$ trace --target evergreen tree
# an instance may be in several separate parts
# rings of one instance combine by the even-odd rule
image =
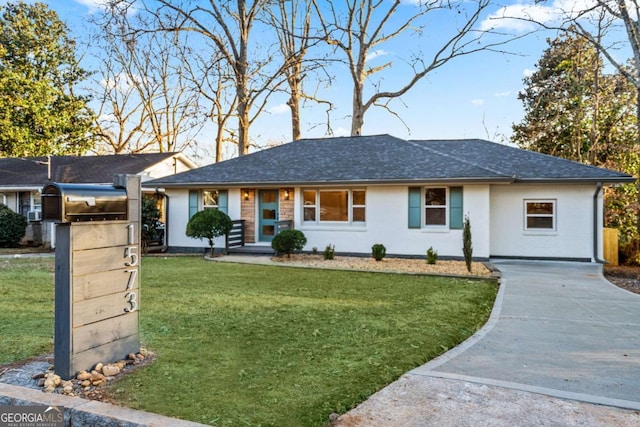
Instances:
[[[55,12],[42,3],[28,4],[21,1],[0,6],[0,156],[29,156],[55,154],[81,154],[91,147],[90,133],[93,114],[87,105],[88,99],[75,94],[76,86],[89,75],[81,68],[75,56],[75,42],[67,35],[68,29]]]
[[[548,41],[549,45],[538,62],[536,71],[524,80],[525,87],[518,97],[524,103],[525,115],[522,122],[513,126],[513,139],[520,147],[597,166],[606,167],[638,176],[639,165],[635,89],[621,73],[606,74],[602,60],[593,45],[581,37],[568,32],[553,40]],[[620,229],[622,244],[632,240],[637,234],[636,222],[637,214],[637,189],[634,183],[605,190],[605,225]]]

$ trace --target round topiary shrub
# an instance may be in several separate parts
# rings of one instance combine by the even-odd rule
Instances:
[[[0,204],[0,247],[10,247],[18,245],[18,244],[25,235],[27,226],[27,220],[21,215],[13,211],[3,204]]]
[[[210,250],[210,255],[214,257],[214,242],[215,238],[229,233],[233,227],[233,223],[229,216],[223,212],[217,209],[205,209],[194,214],[188,222],[186,230],[186,236],[201,239],[208,239]]]
[[[292,252],[302,250],[307,242],[307,239],[302,231],[291,229],[280,231],[273,239],[271,245],[274,250],[278,253],[285,253],[289,259]]]

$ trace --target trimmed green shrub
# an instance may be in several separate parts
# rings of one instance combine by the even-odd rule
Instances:
[[[427,250],[426,254],[426,258],[427,264],[436,264],[438,257],[438,252],[436,251],[431,247]]]
[[[472,254],[473,250],[472,245],[472,240],[470,220],[467,214],[465,217],[463,227],[463,252],[467,269],[470,274],[472,270]]]
[[[328,244],[323,252],[323,258],[326,260],[333,260],[335,256],[335,246],[330,244],[329,245]]]
[[[186,228],[186,236],[201,239],[208,239],[210,250],[210,255],[214,256],[214,238],[228,234],[234,225],[228,215],[217,209],[205,209],[194,214],[189,221]]]
[[[386,247],[382,244],[374,244],[372,247],[372,257],[377,261],[381,261],[386,255]]]
[[[273,238],[271,245],[274,250],[278,253],[283,253],[287,255],[289,259],[292,252],[302,250],[307,242],[305,235],[300,230],[288,229],[280,232]]]
[[[13,211],[4,204],[0,204],[0,247],[12,247],[17,245],[25,235],[27,226],[27,221],[25,217]]]

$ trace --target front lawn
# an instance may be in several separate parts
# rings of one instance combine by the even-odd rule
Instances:
[[[200,258],[161,257],[143,259],[141,278],[141,329],[143,343],[158,356],[153,364],[126,376],[111,387],[110,396],[122,405],[219,426],[257,425],[290,426],[320,426],[327,423],[329,414],[344,412],[403,374],[466,339],[487,320],[497,291],[495,283],[489,281],[288,268],[207,262]],[[0,302],[1,308],[11,303],[29,314],[34,304],[16,304],[27,295],[26,283],[15,283],[8,294],[15,300]],[[30,335],[36,326],[51,334],[53,319],[45,310],[39,309],[45,325],[24,327],[19,321],[8,327]],[[40,287],[42,279],[33,279],[29,285]],[[53,279],[49,277],[50,295],[53,302]],[[6,360],[7,349],[1,348],[0,360]],[[0,283],[5,284],[5,270],[0,270]],[[43,348],[34,346],[34,355]]]

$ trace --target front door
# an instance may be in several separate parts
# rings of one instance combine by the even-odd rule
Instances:
[[[259,242],[271,242],[275,234],[276,228],[276,223],[278,219],[278,190],[259,190],[259,203],[258,207],[259,225]]]

